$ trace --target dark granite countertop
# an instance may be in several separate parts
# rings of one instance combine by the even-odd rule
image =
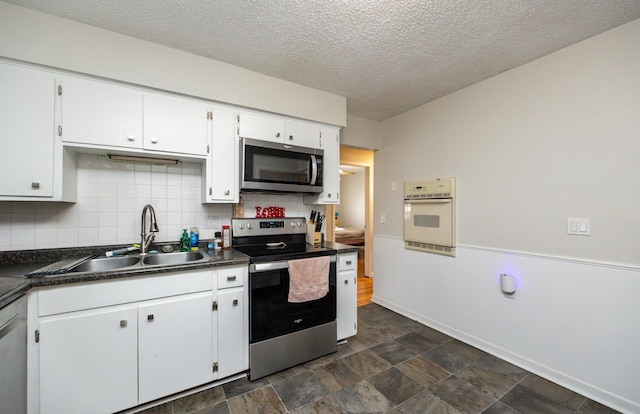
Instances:
[[[324,247],[325,247],[336,250],[338,254],[347,253],[355,253],[359,252],[362,248],[357,246],[348,245],[335,242],[331,242],[327,241],[324,243]]]
[[[146,275],[167,273],[213,267],[240,265],[248,265],[249,257],[233,249],[215,251],[206,249],[206,244],[201,244],[202,250],[210,256],[210,260],[167,266],[136,266],[129,268],[99,272],[71,273],[60,275],[26,278],[25,274],[55,262],[69,257],[92,254],[104,255],[105,251],[126,247],[121,245],[113,246],[104,246],[4,252],[0,252],[0,309],[34,288],[44,286],[49,286],[115,279]],[[325,242],[324,247],[336,250],[338,254],[345,253],[354,253],[359,251],[360,247],[331,242]]]
[[[201,261],[169,266],[137,266],[115,270],[99,272],[71,273],[61,275],[26,278],[25,274],[62,259],[69,257],[88,254],[103,253],[123,246],[101,246],[97,247],[28,251],[0,252],[0,309],[10,303],[33,288],[44,286],[62,285],[75,283],[97,281],[156,274],[168,273],[214,267],[240,265],[248,265],[249,257],[233,249],[223,250],[202,250],[209,255],[209,261]]]

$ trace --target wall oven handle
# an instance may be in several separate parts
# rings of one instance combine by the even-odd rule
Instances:
[[[276,261],[278,262],[273,262],[253,264],[250,265],[250,273],[256,273],[277,270],[288,269],[289,265],[289,261]],[[332,263],[336,262],[336,256],[331,254],[330,259]]]
[[[405,203],[426,204],[445,204],[450,203],[452,202],[452,198],[444,198],[440,199],[404,199]]]
[[[310,185],[315,185],[316,183],[318,172],[317,163],[317,159],[315,155],[310,155],[311,159],[311,170],[312,174],[311,176]]]

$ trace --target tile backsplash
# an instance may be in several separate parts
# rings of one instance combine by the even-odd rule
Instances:
[[[212,239],[215,231],[220,231],[222,225],[229,224],[233,213],[233,204],[201,204],[202,180],[202,171],[200,163],[185,163],[175,166],[158,166],[145,164],[113,162],[104,156],[80,154],[77,159],[77,203],[38,202],[0,202],[0,251],[139,243],[141,226],[141,215],[144,205],[151,204],[155,210],[159,229],[155,242],[173,242],[178,240],[183,228],[198,226],[201,240]],[[245,206],[245,217],[255,217],[255,207],[283,206],[287,217],[301,216],[308,217],[312,209],[324,211],[324,206],[304,205],[302,196],[290,195],[242,194]]]

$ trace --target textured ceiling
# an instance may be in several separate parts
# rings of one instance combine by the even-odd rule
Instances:
[[[375,120],[382,120],[640,17],[640,0],[436,0],[432,1],[386,0],[63,0],[7,0],[11,3],[161,44],[346,97],[348,114]]]

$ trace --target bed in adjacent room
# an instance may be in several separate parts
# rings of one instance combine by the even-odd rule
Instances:
[[[349,227],[335,227],[335,242],[345,244],[356,246],[364,246],[364,238],[365,234],[364,229],[361,229]]]

